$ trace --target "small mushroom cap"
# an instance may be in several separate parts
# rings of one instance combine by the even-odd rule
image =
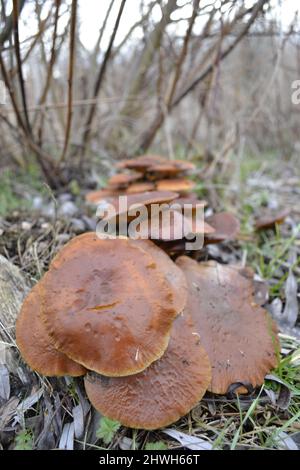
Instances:
[[[140,234],[142,238],[147,238],[151,239],[168,241],[175,240],[181,240],[187,234],[191,233],[192,229],[192,223],[178,211],[170,209],[166,209],[155,216],[151,216],[151,218],[144,220],[140,225]]]
[[[128,427],[152,430],[168,426],[186,414],[200,401],[211,381],[211,371],[208,357],[199,340],[199,336],[195,333],[195,329],[188,314],[178,316],[173,324],[170,342],[167,350],[160,360],[155,362],[143,372],[129,377],[109,378],[92,373],[85,377],[85,386],[88,397],[94,407],[104,415],[119,422]]]
[[[146,172],[148,168],[156,164],[167,163],[168,161],[166,158],[159,155],[154,155],[148,154],[150,155],[142,155],[136,158],[126,160],[119,162],[116,166],[117,168],[122,169],[128,169],[135,170],[141,172]]]
[[[133,194],[152,191],[156,188],[155,187],[154,183],[144,181],[146,182],[139,182],[131,184],[130,185],[126,190],[126,194]]]
[[[140,234],[141,238],[146,238],[155,240],[168,241],[181,240],[193,234],[200,234],[213,233],[214,229],[205,222],[197,221],[193,214],[190,214],[186,216],[174,209],[170,208],[151,216],[151,218],[143,220],[140,224]]]
[[[123,189],[121,188],[126,188],[129,184],[137,181],[141,179],[141,175],[138,173],[126,174],[128,173],[120,173],[112,176],[108,181],[108,186],[112,188]]]
[[[68,358],[66,355],[58,351],[54,346],[53,341],[49,335],[40,315],[41,310],[40,289],[41,282],[30,291],[23,304],[16,323],[16,341],[21,354],[24,360],[32,369],[45,376],[81,376],[86,373],[86,369],[81,365]]]
[[[190,180],[186,179],[182,178],[184,179],[167,179],[161,180],[157,182],[157,190],[160,191],[172,191],[177,192],[181,194],[192,191],[196,185],[196,183]]]
[[[85,197],[86,202],[96,205],[100,203],[100,202],[108,197],[116,196],[119,195],[119,191],[111,189],[102,189],[100,190],[92,191],[87,193]]]
[[[236,217],[230,213],[224,212],[220,212],[222,213],[215,214],[206,218],[206,222],[214,229],[214,233],[208,234],[205,238],[205,244],[209,244],[218,243],[227,240],[231,240],[235,238],[239,234],[240,228],[240,224]]]
[[[49,271],[45,274],[42,289],[42,318],[57,349],[89,369],[108,376],[120,376],[134,374],[144,369],[161,356],[167,347],[172,323],[177,314],[173,290],[150,254],[145,252],[135,240],[125,239],[101,240],[93,233],[86,233],[71,240],[60,252],[51,263]]]
[[[189,291],[187,305],[185,310],[191,315],[202,343],[209,356],[212,366],[212,382],[209,389],[214,393],[226,394],[230,386],[237,383],[250,384],[254,387],[261,385],[266,374],[277,365],[278,340],[276,326],[266,310],[256,304],[253,293],[254,289],[253,280],[249,278],[249,273],[243,269],[228,265],[222,265],[215,262],[199,263],[184,256],[177,259],[176,263],[183,271],[187,278]]]
[[[150,191],[146,192],[126,195],[127,197],[127,210],[124,210],[122,206],[120,206],[120,200],[118,197],[112,198],[106,198],[105,203],[110,204],[115,208],[115,214],[117,218],[125,214],[133,207],[137,209],[143,206],[149,207],[153,204],[161,204],[168,203],[172,201],[178,197],[178,194],[173,192],[167,191]],[[109,216],[103,218],[106,220],[109,220]]]
[[[187,286],[186,279],[182,271],[170,258],[165,252],[158,247],[150,240],[145,240],[141,239],[136,241],[142,249],[151,255],[160,271],[164,275],[165,279],[169,282],[173,290],[174,300],[174,305],[176,310],[178,314],[182,312],[186,305],[187,299]]]
[[[147,172],[147,176],[151,178],[151,179],[155,179],[166,178],[175,177],[183,173],[184,171],[178,166],[177,166],[170,161],[171,162],[158,164],[152,166],[148,168]]]
[[[274,229],[277,223],[278,224],[282,224],[287,216],[289,215],[290,211],[287,209],[276,214],[263,216],[257,219],[255,225],[255,229],[258,231],[263,230]]]

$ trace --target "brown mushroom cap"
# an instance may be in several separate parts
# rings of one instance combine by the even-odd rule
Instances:
[[[148,168],[147,172],[147,176],[154,179],[175,177],[183,173],[183,170],[178,166],[177,166],[170,161],[171,162],[165,163],[156,164]]]
[[[107,417],[118,421],[126,426],[150,430],[165,427],[176,421],[190,411],[201,399],[210,383],[211,379],[211,373],[209,361],[206,353],[200,343],[189,315],[185,314],[177,317],[173,324],[170,342],[167,350],[161,359],[155,362],[151,366],[141,373],[127,377],[109,378],[92,373],[85,377],[85,386],[88,397],[94,407]]]
[[[144,181],[146,182],[139,182],[131,184],[130,185],[126,190],[126,194],[133,194],[152,191],[156,188],[155,187],[154,183]]]
[[[209,244],[218,243],[227,240],[231,240],[235,238],[238,234],[240,230],[240,224],[236,217],[229,213],[225,212],[221,212],[208,217],[206,217],[206,222],[214,229],[214,233],[208,234],[205,238],[205,244]]]
[[[163,211],[158,213],[157,215],[143,221],[140,225],[140,234],[142,238],[147,238],[151,239],[168,241],[175,240],[181,240],[187,233],[191,233],[192,229],[192,225],[188,219],[184,217],[181,213],[175,210],[167,209]]]
[[[256,220],[255,227],[257,231],[270,229],[274,229],[277,223],[278,224],[282,224],[287,216],[289,215],[290,211],[288,209],[280,211],[276,214],[263,216]]]
[[[127,197],[127,211],[120,207],[120,201],[118,197],[112,198],[106,198],[105,203],[110,204],[115,208],[115,215],[120,218],[123,214],[125,215],[133,206],[137,209],[143,206],[149,207],[153,204],[162,204],[170,202],[178,197],[178,193],[163,191],[150,191],[146,192],[126,195]],[[109,215],[103,218],[107,220],[111,217]]]
[[[108,186],[112,188],[123,189],[121,188],[126,188],[129,184],[137,181],[141,179],[141,175],[138,173],[126,174],[128,173],[120,173],[112,176],[108,181]]]
[[[168,255],[158,247],[157,247],[151,240],[136,240],[136,244],[137,242],[141,248],[151,255],[160,271],[170,284],[173,290],[174,298],[174,305],[178,313],[182,312],[186,305],[187,299],[187,286],[186,279],[181,269],[178,268],[176,264],[172,261]]]
[[[192,214],[184,215],[180,212],[172,208],[171,204],[171,208],[161,211],[157,214],[151,216],[151,218],[143,220],[140,224],[140,234],[141,238],[146,238],[155,240],[168,241],[180,240],[194,234],[209,234],[214,232],[214,229],[205,222],[202,225],[199,220],[198,224],[195,218]]]
[[[253,293],[253,283],[247,272],[234,266],[222,265],[215,262],[199,263],[184,256],[177,259],[176,263],[183,271],[187,278],[189,291],[186,311],[191,314],[202,343],[209,356],[212,366],[212,381],[210,389],[213,393],[226,394],[230,386],[235,383],[250,384],[254,387],[262,384],[267,373],[277,365],[277,356],[278,342],[275,325],[267,311],[255,303]]]
[[[144,369],[161,356],[167,347],[172,321],[177,315],[173,290],[150,254],[145,252],[134,240],[127,239],[101,240],[93,233],[86,233],[71,240],[52,261],[49,271],[45,274],[42,289],[42,318],[57,349],[64,353],[87,368],[108,376],[118,376],[134,374]]]
[[[116,166],[117,168],[122,169],[128,169],[135,170],[140,172],[144,172],[150,167],[156,164],[165,163],[169,162],[166,158],[159,155],[145,154],[147,155],[142,155],[136,158],[126,160],[119,162]]]
[[[16,341],[21,354],[26,363],[34,370],[41,374],[48,376],[62,376],[66,375],[73,376],[80,376],[86,374],[86,369],[81,365],[68,358],[66,355],[58,351],[54,346],[53,341],[49,335],[43,322],[40,316],[41,308],[40,289],[41,282],[34,287],[26,298],[23,304],[16,323]]]
[[[190,180],[186,179],[182,178],[184,179],[166,179],[158,181],[156,186],[158,191],[174,191],[180,193],[180,194],[192,191],[196,185],[196,183]]]
[[[119,195],[119,191],[111,189],[100,189],[102,190],[91,191],[86,194],[85,199],[88,203],[97,205],[100,202],[108,197],[115,196]]]

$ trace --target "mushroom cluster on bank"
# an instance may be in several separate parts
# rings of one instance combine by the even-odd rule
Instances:
[[[158,229],[158,236],[153,240],[122,238],[100,240],[94,232],[85,233],[76,237],[66,244],[51,262],[48,271],[30,292],[24,303],[17,321],[16,330],[17,344],[24,360],[34,371],[47,376],[84,376],[85,390],[90,401],[100,413],[129,427],[147,429],[157,429],[169,425],[188,413],[201,399],[206,391],[224,395],[234,389],[238,393],[246,393],[263,383],[265,375],[278,363],[278,342],[276,326],[266,310],[257,304],[253,271],[236,265],[222,265],[216,262],[198,262],[190,257],[184,238],[175,239],[173,230],[166,240]],[[124,193],[132,185],[174,180],[191,168],[177,162],[167,162],[147,156],[124,162],[118,166],[138,172],[142,180],[118,175],[112,180],[117,193],[98,196],[97,202],[108,200],[115,205],[119,218],[117,191]],[[170,191],[170,187],[161,191],[155,186],[152,191],[128,194],[135,204],[150,205],[154,202],[178,201],[179,209],[173,211],[170,219],[173,229],[183,216],[179,208],[186,200],[199,202],[195,194]],[[235,236],[239,228],[238,222],[232,214],[222,213],[206,219],[203,229],[205,243],[216,243]]]

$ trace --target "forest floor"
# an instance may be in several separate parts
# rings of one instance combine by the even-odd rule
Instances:
[[[14,344],[10,344],[15,352],[13,364],[8,364],[6,370],[0,369],[2,374],[9,372],[9,396],[6,400],[0,399],[0,447],[14,449],[50,449],[54,448],[113,449],[172,449],[184,447],[194,449],[300,449],[300,322],[295,320],[295,307],[299,311],[300,287],[300,170],[296,160],[284,161],[270,157],[261,160],[246,158],[239,163],[237,170],[223,174],[210,181],[197,181],[199,195],[209,201],[209,210],[231,210],[241,221],[241,235],[237,241],[209,246],[203,253],[203,259],[214,259],[223,263],[241,263],[250,265],[265,286],[265,305],[278,322],[280,330],[281,360],[278,368],[267,377],[263,386],[247,396],[219,396],[207,394],[191,412],[168,429],[153,432],[127,429],[100,416],[89,404],[85,396],[81,379],[46,379],[30,371],[23,363]],[[73,236],[94,228],[94,215],[84,204],[81,191],[75,183],[63,194],[53,195],[49,189],[41,184],[34,170],[17,178],[10,170],[3,171],[0,180],[0,253],[20,268],[31,285],[41,277],[55,253]],[[272,231],[257,234],[253,229],[255,217],[267,210],[278,212],[287,208],[291,211],[283,224]]]

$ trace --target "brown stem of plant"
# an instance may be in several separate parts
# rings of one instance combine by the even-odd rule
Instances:
[[[0,48],[2,48],[3,44],[8,40],[11,34],[13,29],[14,19],[14,12],[13,12],[6,18],[6,22],[2,31],[0,34]],[[18,5],[18,13],[20,14],[25,4],[25,0],[19,0]]]
[[[70,137],[71,128],[73,111],[72,107],[73,93],[73,84],[75,49],[75,38],[77,14],[77,8],[78,0],[72,0],[71,14],[70,35],[70,52],[69,61],[68,84],[68,99],[67,120],[64,145],[62,153],[60,158],[60,162],[64,162],[67,153]]]
[[[122,0],[121,3],[116,20],[111,37],[110,38],[109,44],[107,49],[102,63],[99,70],[94,89],[93,98],[95,98],[98,96],[105,73],[106,69],[111,53],[115,38],[117,33],[122,15],[126,2],[126,0]],[[81,146],[82,150],[81,158],[80,163],[81,167],[83,163],[83,159],[85,155],[91,134],[91,129],[96,110],[96,104],[93,104],[90,109],[87,118],[84,128],[84,132]]]
[[[31,134],[28,133],[28,129],[23,121],[22,117],[18,108],[13,89],[11,86],[9,77],[0,51],[0,68],[2,73],[2,77],[9,93],[12,104],[16,118],[18,124],[24,135],[25,141],[28,146],[35,154],[38,162],[47,182],[48,182],[50,186],[54,188],[59,186],[60,181],[55,174],[55,168],[52,161],[51,157],[40,149],[38,145],[36,145],[32,138]]]

